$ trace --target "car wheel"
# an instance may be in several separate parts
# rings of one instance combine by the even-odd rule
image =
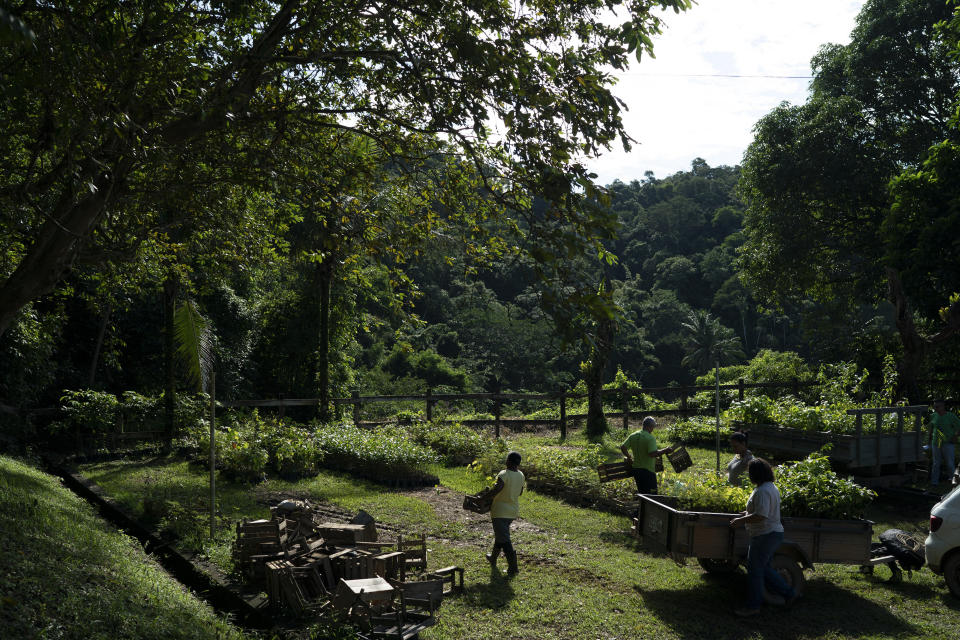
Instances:
[[[960,548],[952,552],[950,556],[942,566],[944,576],[948,587],[950,591],[955,597],[960,598]]]

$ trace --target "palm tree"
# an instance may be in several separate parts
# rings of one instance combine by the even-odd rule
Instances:
[[[210,466],[210,536],[213,540],[215,533],[215,515],[216,511],[215,458],[215,374],[213,369],[214,357],[212,334],[209,320],[203,316],[192,299],[187,298],[176,310],[173,316],[173,335],[177,355],[184,364],[188,380],[199,389],[208,393],[211,399],[210,410],[210,450],[209,454]]]
[[[688,317],[688,321],[682,325],[690,332],[690,344],[693,350],[680,362],[685,366],[693,366],[698,370],[704,370],[714,365],[716,369],[716,469],[720,470],[720,425],[719,370],[721,362],[744,358],[739,339],[732,330],[724,326],[706,310],[694,310]]]

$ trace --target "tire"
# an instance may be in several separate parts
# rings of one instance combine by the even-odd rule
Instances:
[[[739,566],[738,562],[734,560],[723,560],[707,558],[698,558],[697,560],[701,567],[707,572],[713,574],[730,574],[736,572]]]
[[[901,566],[908,571],[922,568],[925,563],[924,546],[923,542],[905,531],[897,529],[889,529],[880,534],[878,538],[892,556],[897,559]]]
[[[960,598],[960,550],[955,550],[942,566],[944,576],[948,587],[951,593],[955,597]]]
[[[800,565],[788,555],[782,554],[776,554],[771,561],[770,565],[798,595],[802,593],[805,580],[804,574]],[[764,586],[764,601],[769,604],[783,604],[782,597],[767,590],[766,586]]]

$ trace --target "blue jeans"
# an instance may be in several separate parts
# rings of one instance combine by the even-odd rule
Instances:
[[[759,609],[764,601],[763,595],[765,583],[769,590],[787,599],[794,596],[794,591],[769,564],[783,540],[784,532],[772,532],[750,538],[747,560],[748,586],[747,608]]]
[[[951,443],[943,443],[939,448],[935,444],[931,443],[931,450],[932,460],[930,482],[935,485],[939,483],[941,470],[941,462],[945,462],[948,470],[948,474],[952,475],[954,470],[955,452],[955,445]]]
[[[505,547],[508,546],[512,547],[510,532],[510,526],[513,520],[508,518],[492,518],[492,522],[495,539],[495,543],[499,544]]]

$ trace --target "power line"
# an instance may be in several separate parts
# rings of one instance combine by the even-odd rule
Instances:
[[[672,73],[655,73],[633,72],[628,72],[619,75],[632,76],[663,77],[681,77],[704,78],[731,78],[738,79],[742,78],[751,79],[797,79],[812,80],[813,76],[776,75],[744,74],[694,74]]]

